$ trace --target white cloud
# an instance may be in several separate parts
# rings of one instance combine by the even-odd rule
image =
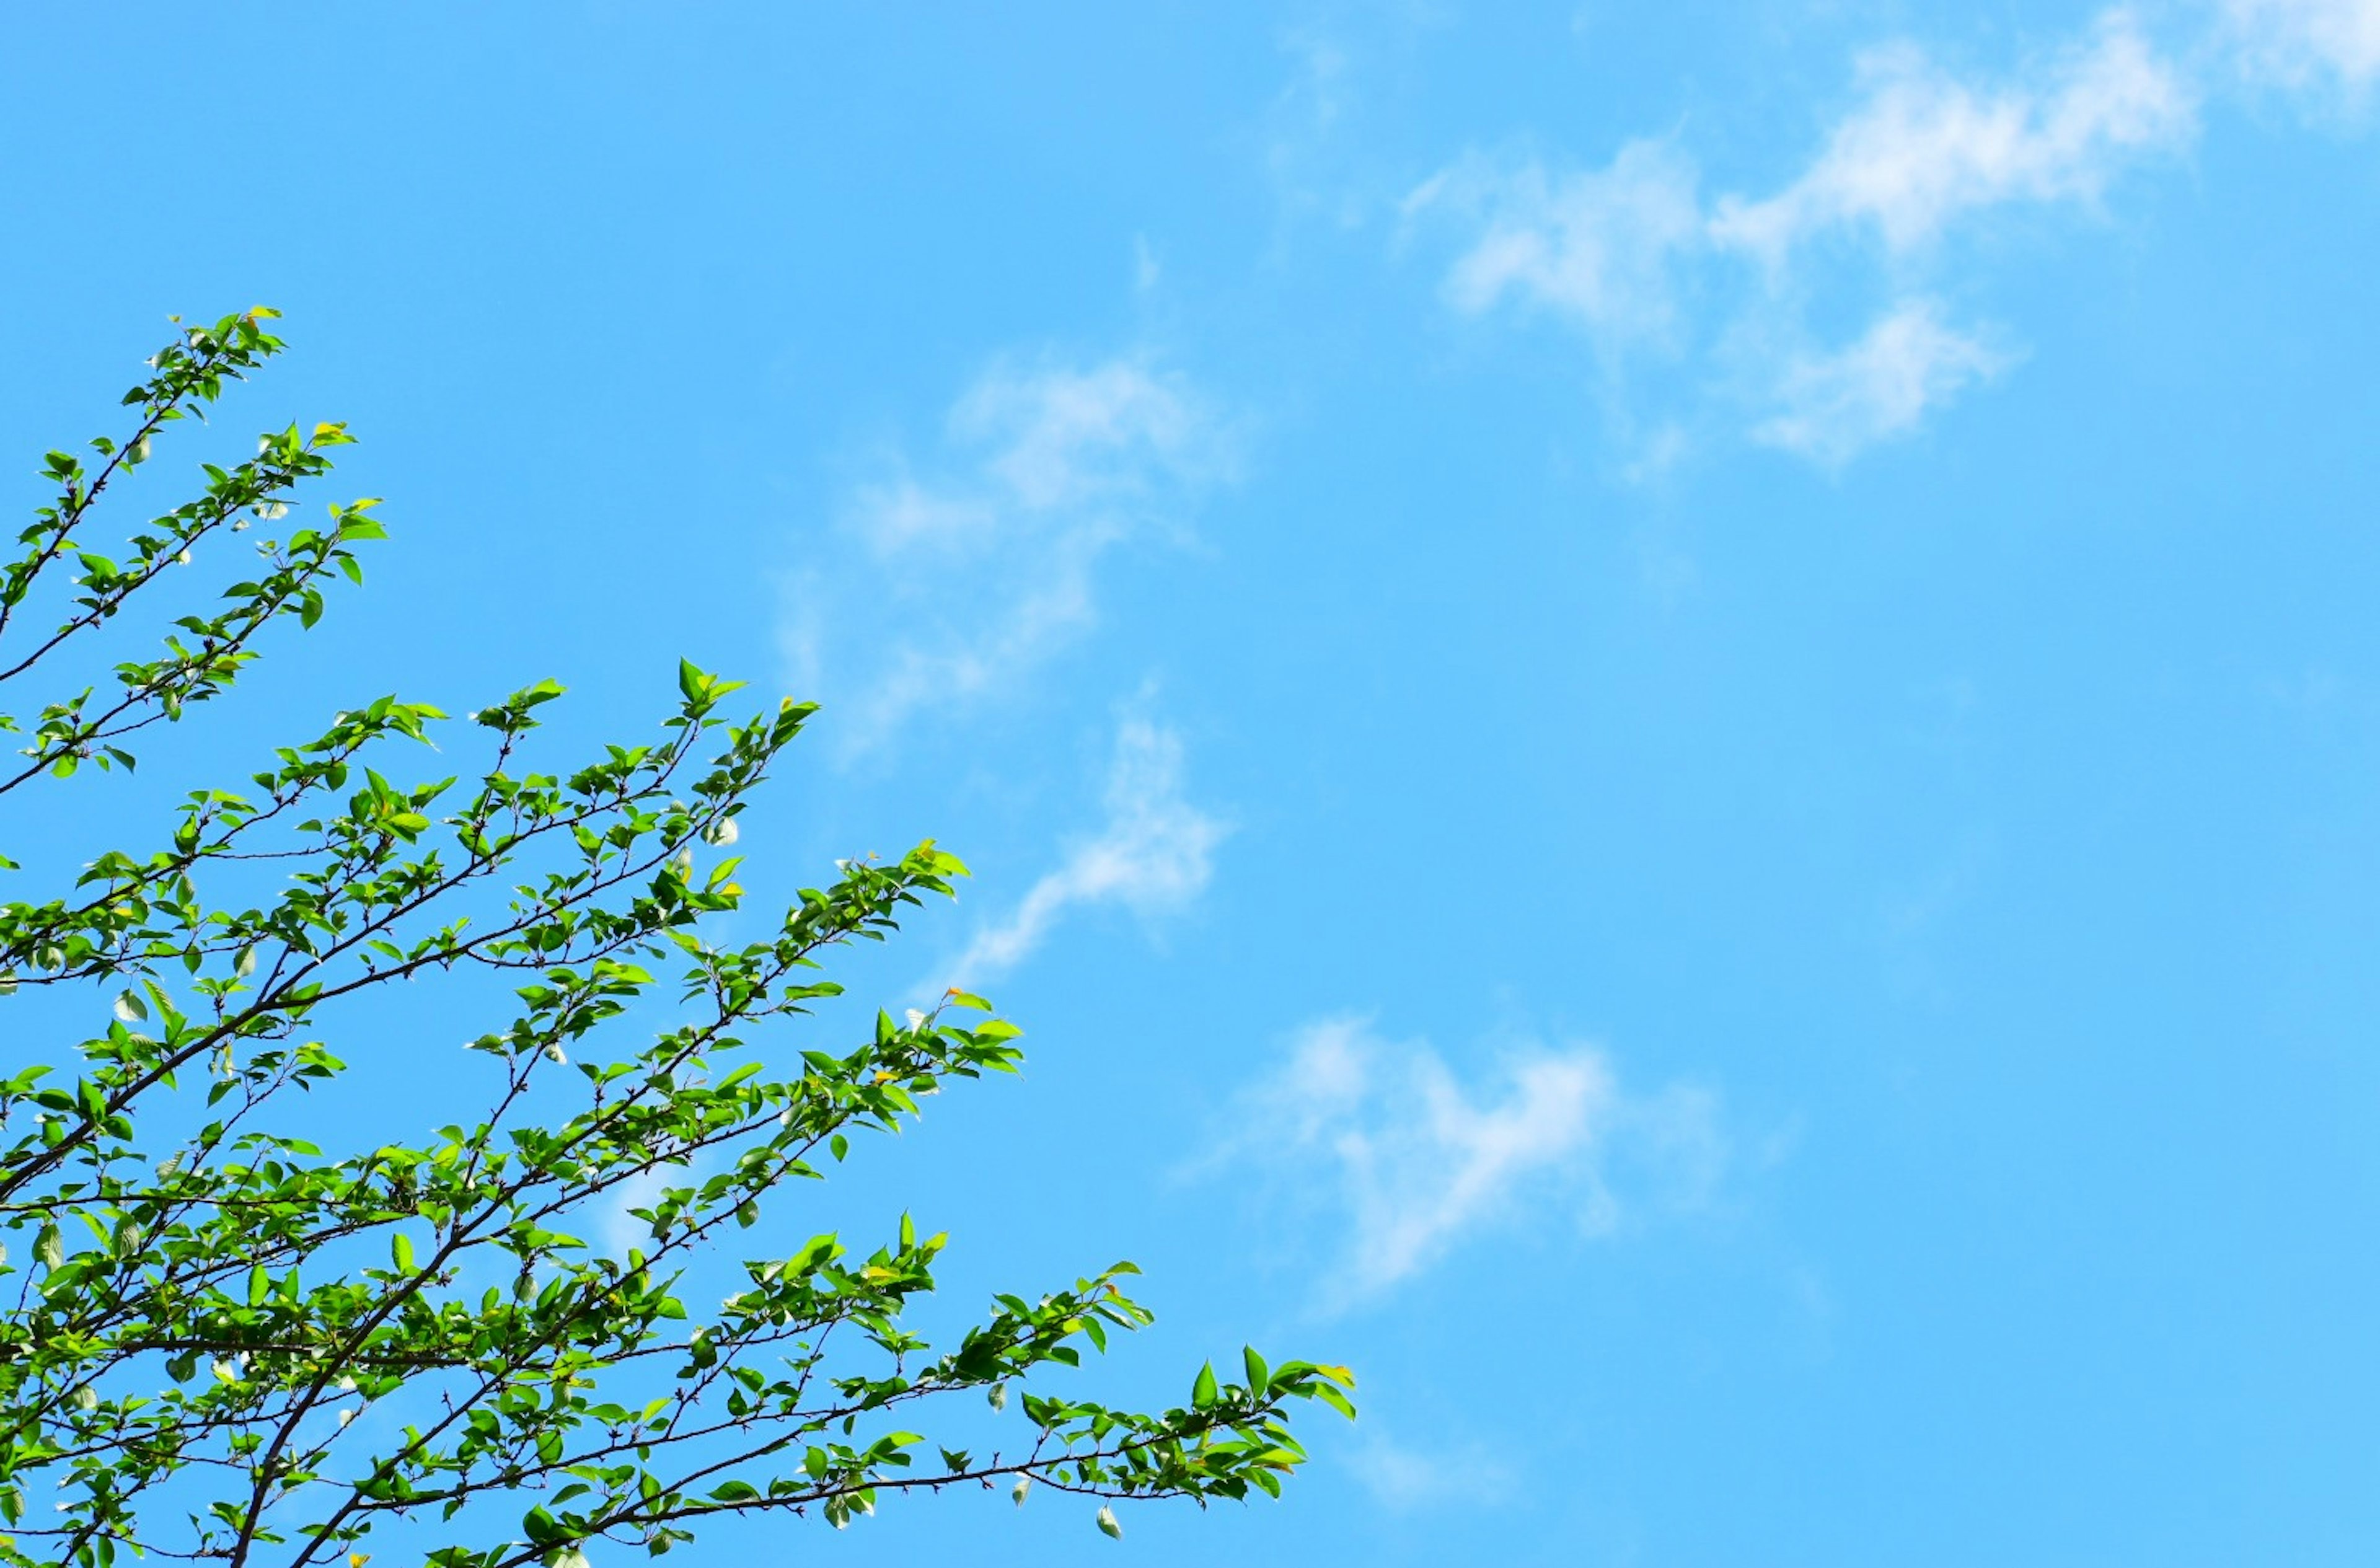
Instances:
[[[1346,50],[1337,40],[1315,27],[1291,30],[1281,38],[1280,48],[1296,63],[1292,79],[1276,98],[1276,110],[1307,125],[1315,134],[1327,133],[1338,124],[1346,110],[1349,89],[1349,59]]]
[[[1159,478],[1202,471],[1210,460],[1208,419],[1181,377],[1164,375],[1138,359],[1116,359],[1085,370],[1048,365],[1026,371],[1001,365],[984,376],[961,399],[952,413],[953,432],[964,443],[991,448],[986,468],[1008,497],[1031,512],[1139,501]]]
[[[1317,28],[1291,30],[1280,39],[1280,49],[1291,60],[1290,77],[1270,105],[1265,156],[1275,192],[1287,210],[1305,211],[1329,205],[1337,222],[1349,227],[1361,221],[1360,204],[1343,196],[1332,201],[1323,195],[1326,188],[1336,182],[1327,176],[1338,160],[1338,141],[1353,94],[1348,52],[1336,38]]]
[[[1289,1061],[1247,1095],[1247,1130],[1217,1161],[1250,1156],[1288,1161],[1302,1191],[1325,1194],[1347,1241],[1327,1295],[1336,1306],[1378,1293],[1422,1271],[1481,1232],[1550,1210],[1587,1235],[1610,1232],[1639,1198],[1622,1199],[1610,1178],[1621,1165],[1641,1168],[1658,1192],[1651,1201],[1687,1207],[1705,1199],[1726,1164],[1727,1148],[1710,1095],[1681,1085],[1646,1098],[1623,1092],[1606,1055],[1592,1047],[1533,1048],[1502,1061],[1493,1081],[1468,1087],[1427,1044],[1385,1042],[1361,1019],[1337,1018],[1311,1026],[1297,1036]]]
[[[2087,43],[2058,53],[2036,68],[2040,79],[1983,91],[1946,73],[1912,44],[1872,51],[1858,63],[1864,101],[1832,129],[1812,166],[1778,194],[1755,201],[1733,196],[1720,201],[1710,228],[1716,240],[1749,249],[1774,264],[1808,237],[1838,226],[1871,225],[1890,249],[1904,250],[1933,241],[1960,214],[2007,202],[2095,200],[2117,171],[2137,155],[2183,145],[2195,130],[2194,97],[2181,77],[2156,55],[2126,13],[2105,14]]]
[[[2225,0],[2226,43],[2252,76],[2301,90],[2332,81],[2357,94],[2380,78],[2380,0]]]
[[[1699,242],[1703,226],[1692,162],[1665,143],[1642,140],[1626,145],[1600,170],[1553,173],[1536,161],[1500,164],[1475,156],[1435,176],[1406,199],[1407,218],[1432,212],[1460,213],[1477,225],[1477,237],[1450,268],[1443,288],[1450,303],[1465,314],[1481,314],[1510,297],[1568,318],[1606,346],[1668,333],[1673,317],[1672,264],[1676,253]]]
[[[1985,334],[1953,330],[1910,291],[1959,258],[1937,242],[2014,203],[2093,203],[2133,163],[2183,147],[2196,132],[2196,95],[2188,75],[2155,49],[2127,11],[2110,11],[2067,46],[2033,55],[2013,77],[1994,83],[1961,79],[1908,43],[1869,52],[1856,62],[1854,99],[1799,171],[1769,195],[1725,194],[1706,204],[1691,157],[1667,140],[1630,140],[1605,166],[1581,171],[1541,160],[1459,159],[1408,197],[1407,215],[1458,223],[1463,238],[1440,286],[1451,309],[1475,317],[1509,302],[1529,306],[1581,333],[1601,356],[1618,472],[1641,482],[1659,477],[1716,420],[1828,468],[1875,442],[1910,431],[1967,387],[1993,379],[2015,361]],[[1876,323],[1860,340],[1830,355],[1807,351],[1806,299],[1872,295]],[[1659,348],[1622,365],[1619,348]]]
[[[1120,726],[1106,791],[1107,822],[1097,835],[1072,847],[1058,868],[1038,879],[1009,917],[980,930],[951,969],[954,983],[970,990],[1015,966],[1038,947],[1063,916],[1080,906],[1115,904],[1148,918],[1184,908],[1202,893],[1211,878],[1213,852],[1231,831],[1225,823],[1188,804],[1182,795],[1183,749],[1177,735],[1140,719],[1128,719]]]
[[[1378,1504],[1396,1513],[1448,1504],[1469,1506],[1505,1501],[1514,1491],[1512,1470],[1492,1453],[1475,1443],[1439,1453],[1426,1452],[1395,1441],[1377,1428],[1368,1410],[1365,1421],[1369,1434],[1348,1454],[1347,1465]]]
[[[1006,691],[1097,624],[1097,568],[1109,551],[1128,541],[1177,533],[1196,492],[1229,472],[1229,435],[1213,407],[1181,377],[1135,356],[1087,366],[997,364],[955,402],[947,421],[945,460],[926,479],[897,459],[887,476],[856,491],[825,552],[845,557],[793,577],[781,639],[801,686],[829,700],[833,729],[847,755],[886,744],[918,713]]]
[[[1928,409],[1946,403],[1969,385],[1998,376],[2016,356],[1944,324],[1929,301],[1903,301],[1880,319],[1858,340],[1835,353],[1798,356],[1785,366],[1776,391],[1781,410],[1755,428],[1755,439],[1803,456],[1826,466],[1839,466],[1870,444],[1914,431]]]
[[[1305,225],[1315,220],[1342,232],[1356,230],[1390,213],[1409,176],[1405,168],[1390,172],[1378,156],[1390,118],[1410,105],[1418,73],[1436,32],[1458,20],[1453,10],[1438,0],[1325,0],[1325,4],[1276,8],[1303,15],[1275,35],[1283,67],[1281,86],[1252,129],[1252,149],[1266,166],[1277,207],[1271,259],[1283,261]]]

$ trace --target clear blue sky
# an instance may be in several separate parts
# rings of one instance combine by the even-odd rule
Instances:
[[[981,1563],[2353,1564],[2380,1556],[2380,5],[2354,0],[2089,7],[1838,3],[963,6],[553,4],[18,7],[0,52],[0,427],[28,509],[38,452],[98,432],[168,314],[278,305],[297,352],[228,420],[345,417],[363,438],[336,487],[389,497],[373,577],[178,764],[203,772],[347,699],[391,687],[459,710],[549,674],[572,684],[584,734],[635,734],[668,699],[678,654],[828,702],[802,765],[747,818],[745,847],[780,892],[841,856],[942,839],[978,876],[856,980],[886,1002],[964,978],[1028,1028],[1028,1080],[954,1096],[838,1202],[858,1225],[911,1207],[955,1234],[953,1290],[1032,1289],[1130,1255],[1162,1320],[1102,1374],[1155,1400],[1243,1340],[1358,1367],[1366,1406],[1281,1505],[1129,1512],[1120,1545],[1064,1499],[892,1508],[844,1537],[722,1533],[693,1562],[942,1560]],[[449,1068],[455,1019],[427,1041],[383,1030],[383,1059]],[[1099,1161],[1054,1179],[1034,1151],[1087,1134]]]

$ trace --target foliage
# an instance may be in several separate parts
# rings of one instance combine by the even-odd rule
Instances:
[[[1198,1373],[1186,1403],[1156,1414],[1024,1390],[1149,1317],[1122,1289],[1127,1263],[1034,1297],[1004,1295],[954,1338],[934,1344],[904,1323],[946,1240],[901,1220],[896,1237],[865,1253],[832,1234],[780,1256],[732,1259],[721,1250],[795,1178],[817,1179],[951,1080],[1014,1071],[1018,1030],[953,993],[842,1049],[763,1058],[747,1047],[839,991],[818,967],[831,949],[880,938],[964,868],[929,842],[895,863],[844,863],[831,886],[803,892],[771,935],[741,945],[713,945],[711,918],[737,908],[736,816],[812,710],[789,702],[755,717],[728,716],[733,684],[682,664],[677,709],[648,742],[541,772],[528,761],[541,711],[562,689],[549,681],[469,715],[382,696],[338,715],[237,788],[188,793],[155,847],[107,851],[60,896],[0,904],[0,995],[43,1018],[101,1012],[104,1027],[34,1061],[25,1024],[12,1023],[0,1058],[0,1560],[106,1564],[119,1551],[237,1564],[360,1562],[394,1531],[431,1564],[577,1564],[598,1540],[661,1554],[706,1518],[763,1510],[822,1516],[840,1526],[899,1491],[1037,1483],[1101,1500],[1275,1493],[1302,1456],[1284,1413],[1295,1400],[1350,1412],[1345,1371],[1245,1354],[1241,1381]],[[348,435],[335,423],[274,432],[232,468],[206,467],[199,497],[151,520],[119,561],[88,545],[94,506],[153,444],[277,352],[262,309],[180,332],[126,398],[133,429],[44,465],[54,494],[0,574],[0,686],[51,675],[202,550],[283,517]],[[328,523],[266,541],[211,609],[155,617],[168,628],[161,654],[112,666],[21,726],[23,763],[0,772],[21,848],[42,823],[42,793],[136,765],[127,742],[225,692],[283,616],[315,623],[334,574],[360,581],[356,547],[382,536],[372,502],[330,508]],[[297,1131],[346,1064],[321,1037],[411,980],[446,983],[462,1006],[474,971],[515,981],[508,1015],[468,1043],[479,1076],[434,1069],[456,1092],[483,1088],[486,1111],[414,1142],[328,1153]],[[391,753],[439,735],[486,760],[469,780],[392,783]],[[955,1420],[1014,1440],[978,1454],[907,1428]],[[633,1247],[573,1235],[608,1205],[625,1211],[646,1238]],[[684,1299],[703,1267],[735,1275],[715,1312]],[[614,1046],[635,1010],[677,1019],[634,1046]]]

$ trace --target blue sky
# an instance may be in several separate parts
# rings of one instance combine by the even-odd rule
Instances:
[[[1028,1028],[1027,1081],[954,1096],[834,1201],[858,1225],[909,1207],[953,1233],[953,1304],[1135,1258],[1161,1321],[1101,1374],[1152,1400],[1244,1340],[1357,1367],[1366,1409],[1281,1505],[1130,1512],[1120,1545],[1065,1501],[950,1500],[794,1544],[724,1532],[693,1554],[999,1562],[2367,1563],[2380,1548],[2379,1054],[2379,771],[2380,399],[2380,6],[2368,0],[2240,0],[2135,7],[1834,4],[950,7],[565,5],[54,8],[15,17],[0,72],[2,436],[24,457],[97,431],[167,315],[277,305],[297,351],[228,419],[348,419],[362,438],[337,487],[390,498],[372,581],[174,760],[200,776],[384,688],[463,709],[548,674],[572,685],[571,736],[633,734],[668,701],[678,654],[827,703],[797,768],[745,820],[758,891],[935,835],[976,867],[966,895],[850,977],[885,1002],[964,978]],[[1087,1136],[1102,1158],[1053,1193],[1038,1150]],[[388,1072],[452,1055],[390,1025],[369,1040]]]

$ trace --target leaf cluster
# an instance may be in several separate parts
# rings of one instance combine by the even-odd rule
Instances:
[[[782,1044],[815,1032],[836,949],[892,934],[905,910],[948,893],[965,868],[929,841],[893,861],[847,860],[754,941],[717,942],[718,918],[741,908],[735,820],[813,710],[732,711],[736,684],[682,663],[676,705],[650,739],[551,766],[537,731],[561,687],[541,681],[457,721],[428,703],[376,695],[231,786],[189,790],[152,845],[99,853],[59,894],[0,902],[0,997],[42,993],[91,1027],[38,1053],[14,1030],[0,1074],[0,1562],[109,1565],[120,1550],[225,1564],[359,1562],[380,1531],[448,1568],[574,1563],[599,1539],[665,1553],[712,1515],[772,1511],[849,1524],[897,1492],[1034,1482],[1105,1500],[1272,1494],[1304,1457],[1286,1415],[1313,1398],[1352,1414],[1345,1369],[1245,1355],[1241,1383],[1202,1370],[1182,1407],[1147,1413],[1059,1397],[1032,1380],[1149,1322],[1120,1264],[1041,1295],[1000,1295],[977,1323],[938,1345],[910,1325],[947,1241],[910,1222],[866,1254],[836,1234],[733,1262],[734,1289],[712,1309],[687,1299],[737,1238],[951,1083],[1015,1071],[1018,1031],[968,994],[873,1025],[842,1046]],[[342,426],[266,434],[249,461],[202,468],[198,492],[103,555],[87,537],[109,483],[282,348],[261,310],[180,332],[126,397],[130,431],[43,461],[54,494],[0,571],[0,702],[152,602],[164,649],[25,709],[23,762],[0,775],[10,808],[97,769],[135,767],[129,738],[231,688],[273,622],[316,623],[334,576],[362,581],[356,546],[382,536],[370,501],[331,506],[326,525],[264,540],[207,604],[175,598],[198,553],[287,516],[293,490],[327,471]],[[351,1071],[329,1041],[392,983],[464,981],[495,976],[508,1003],[464,1044],[474,1072],[437,1071],[478,1109],[414,1140],[325,1150],[306,1102]],[[480,760],[447,777],[399,782],[438,737]],[[953,1397],[975,1421],[1013,1434],[991,1449],[952,1442]]]

